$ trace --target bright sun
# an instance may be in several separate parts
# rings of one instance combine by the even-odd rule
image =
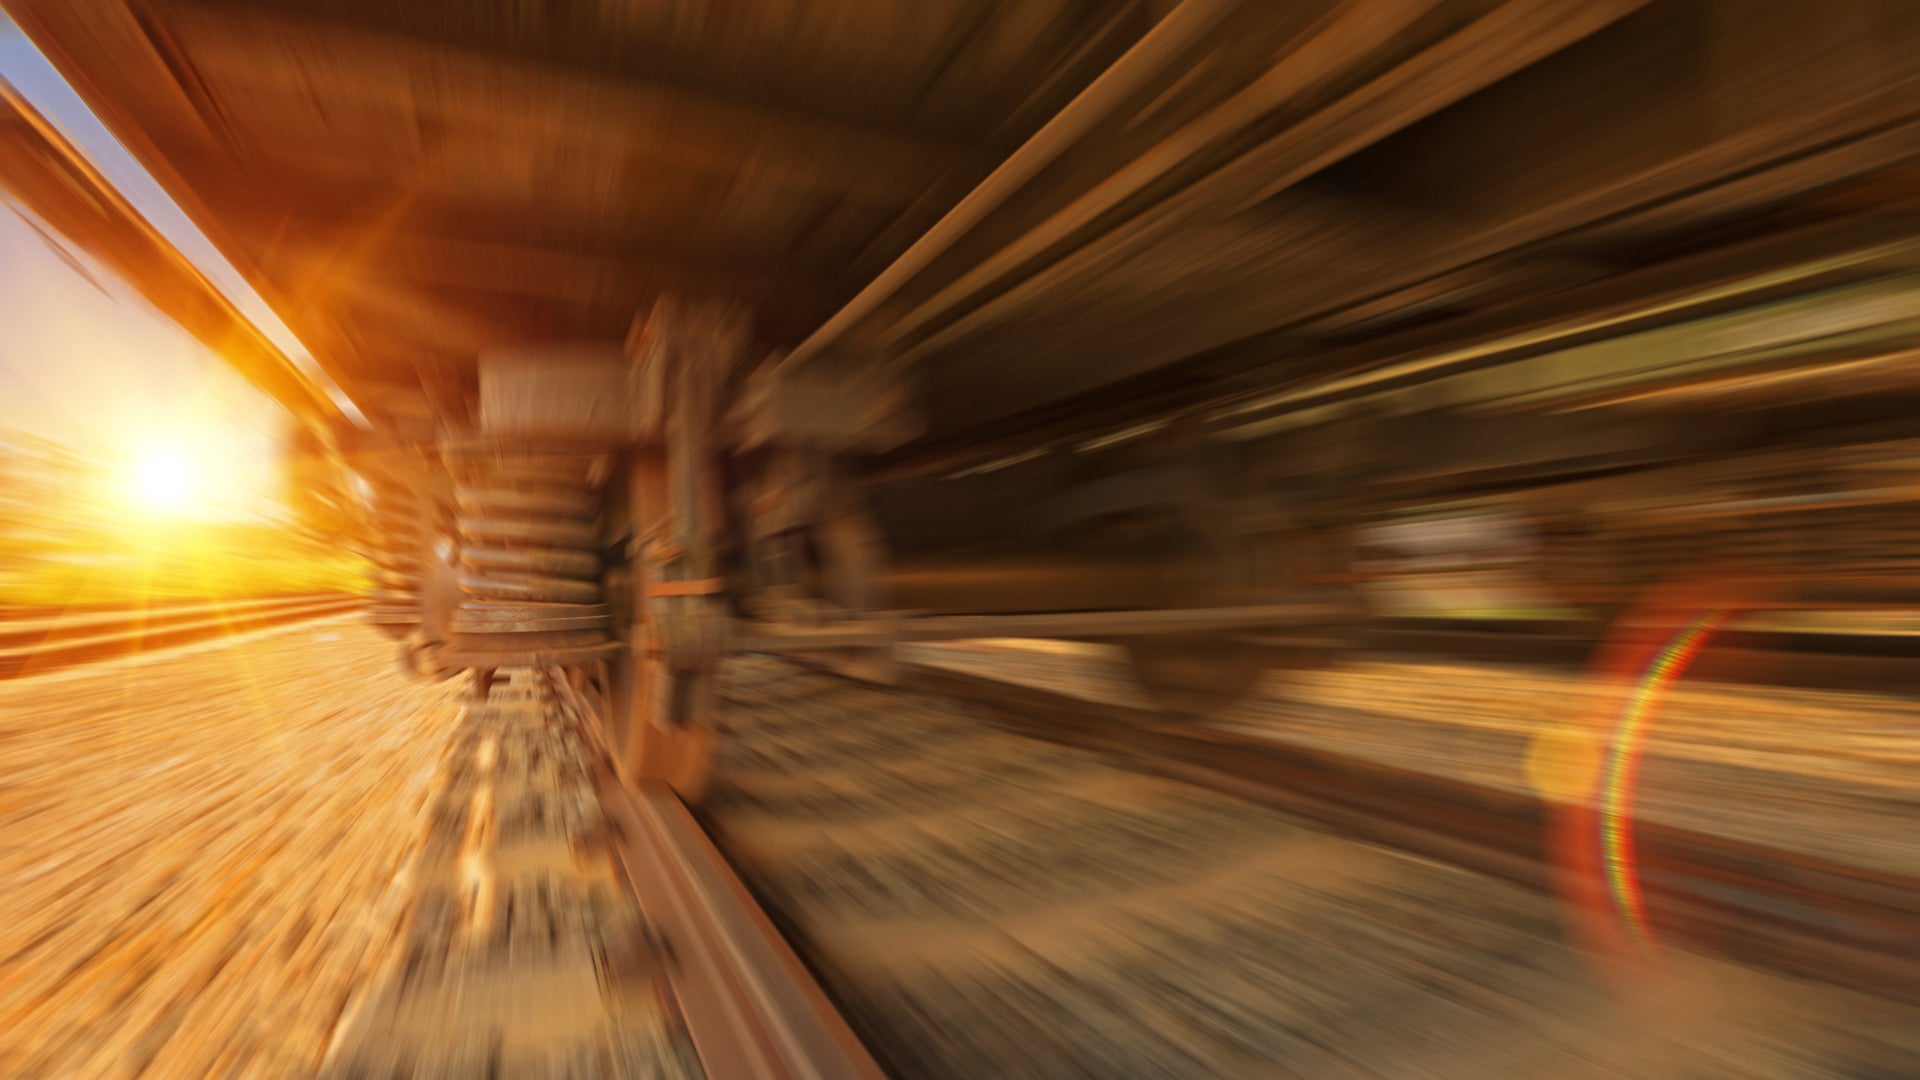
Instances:
[[[163,447],[148,450],[132,461],[129,479],[130,493],[141,506],[156,512],[177,513],[189,508],[194,502],[199,488],[197,470],[190,456],[174,448]]]

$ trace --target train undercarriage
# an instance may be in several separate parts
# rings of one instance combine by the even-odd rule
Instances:
[[[236,360],[304,418],[299,484],[317,515],[369,552],[378,621],[422,677],[563,666],[632,773],[702,790],[717,664],[734,652],[795,654],[885,681],[903,643],[1023,636],[1114,644],[1163,710],[1198,717],[1229,707],[1269,673],[1330,663],[1379,612],[1382,582],[1449,569],[1510,569],[1547,604],[1605,621],[1658,605],[1828,609],[1912,605],[1920,595],[1912,516],[1920,491],[1920,22],[1909,4],[1595,0],[1267,4],[1209,0],[907,5],[860,14],[771,3],[680,24],[586,6],[529,22],[503,6],[9,0],[7,9],[287,320],[366,422],[351,421],[283,356],[254,342]],[[47,131],[22,120],[6,144],[20,201],[132,277],[204,337],[232,344],[231,318],[152,251],[152,228],[130,212],[75,196],[105,183]]]

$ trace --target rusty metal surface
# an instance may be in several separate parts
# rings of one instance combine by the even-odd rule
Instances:
[[[605,835],[620,860],[625,879],[649,920],[649,937],[670,981],[681,1021],[707,1075],[748,1078],[838,1080],[877,1079],[883,1075],[849,1027],[658,770],[651,776],[632,776],[610,748],[597,708],[576,689],[573,672],[551,667],[539,673],[538,689],[558,707],[551,716],[586,743],[593,786],[608,828]]]
[[[489,437],[563,438],[581,441],[600,440],[610,445],[630,440],[637,429],[632,374],[622,349],[616,344],[491,350],[481,355],[478,362],[478,429]]]

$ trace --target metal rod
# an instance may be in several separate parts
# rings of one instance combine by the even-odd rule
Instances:
[[[1170,560],[1102,558],[1070,553],[1022,553],[991,555],[902,555],[879,576],[881,604],[894,609],[957,615],[969,615],[1147,609],[1162,606],[1179,596],[1180,567]]]
[[[935,616],[861,620],[815,626],[782,625],[764,622],[738,624],[727,644],[735,651],[772,653],[998,637],[1059,638],[1098,638],[1143,635],[1209,633],[1291,625],[1351,615],[1350,609],[1331,604],[1297,603],[1215,608],[972,616]]]
[[[1325,15],[1299,46],[1284,52],[1268,70],[1216,107],[1189,122],[1038,225],[980,263],[904,316],[886,331],[886,343],[896,346],[1004,279],[1170,173],[1263,120],[1275,110],[1339,75],[1341,63],[1372,53],[1430,10],[1433,0],[1403,0],[1397,7],[1338,6]]]
[[[1050,290],[1069,289],[1106,275],[1112,267],[1141,256],[1166,239],[1205,220],[1220,221],[1247,210],[1338,161],[1600,29],[1644,5],[1648,0],[1518,0],[1499,6],[1422,53],[1417,59],[1397,66],[1322,109],[1285,128],[1116,228],[1096,237],[924,338],[893,359],[900,365],[914,364],[950,348],[1024,308],[1043,303]]]
[[[804,364],[820,354],[881,305],[1043,169],[1109,117],[1113,111],[1157,77],[1235,5],[1229,0],[1184,0],[1011,155],[858,294],[783,358],[781,366]]]

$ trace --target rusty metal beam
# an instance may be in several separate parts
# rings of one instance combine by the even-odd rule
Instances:
[[[824,78],[812,56],[785,43],[754,46],[749,37],[754,14],[698,16],[675,25],[664,18],[648,21],[644,8],[616,5],[548,5],[534,17],[512,0],[394,3],[389,0],[167,0],[173,10],[241,13],[374,33],[397,40],[458,49],[498,64],[542,66],[700,105],[756,112],[772,123],[836,128],[878,137],[958,144],[972,141],[1002,115],[981,98],[982,93],[1017,94],[1023,88],[994,81],[984,71],[972,71],[972,86],[947,87],[973,39],[966,25],[1007,18],[1007,12],[968,0],[929,0],[890,12],[870,6],[795,4],[791,13],[769,10],[770,22],[790,13],[805,23],[838,24],[834,36],[851,48],[877,51],[875,44],[894,45],[892,64],[920,86],[922,101],[854,78]],[[1026,3],[1042,32],[1034,34],[1030,47],[1038,57],[1059,52],[1092,7],[1139,12],[1144,5],[1132,0],[1061,3]],[[908,60],[914,46],[950,32],[959,42],[918,66]],[[737,56],[714,57],[698,37],[704,28],[737,53],[752,53],[751,64]]]
[[[836,314],[789,353],[784,363],[800,366],[828,350],[860,322],[869,317],[906,284],[1073,145],[1095,131],[1121,105],[1182,58],[1233,9],[1232,0],[1185,0],[975,188]]]
[[[525,178],[524,162],[541,167],[568,161],[577,172],[604,160],[631,172],[678,168],[728,181],[742,175],[745,160],[791,184],[852,191],[881,199],[904,200],[968,152],[952,145],[784,114],[777,105],[740,105],[627,80],[601,78],[523,57],[470,51],[449,42],[388,35],[311,15],[172,4],[157,23],[189,57],[221,124],[244,145],[247,159],[276,141],[298,150],[309,128],[356,139],[365,149],[390,152],[396,161],[445,155],[464,145],[491,161],[501,178]],[[341,160],[340,165],[386,166],[378,152]],[[486,182],[489,175],[460,168],[470,182]]]
[[[1490,306],[1473,314],[1334,347],[1308,339],[1271,335],[1207,354],[1187,366],[1153,370],[1078,399],[1041,404],[955,436],[909,448],[885,463],[879,474],[891,482],[954,470],[1050,445],[1069,446],[1134,427],[1149,418],[1203,416],[1223,428],[1251,424],[1276,414],[1344,401],[1483,366],[1512,361],[1610,336],[1920,267],[1920,217],[1909,215],[1822,223],[1617,274],[1549,295]]]
[[[749,270],[638,256],[620,257],[570,249],[411,233],[376,236],[357,249],[347,237],[339,244],[297,233],[281,244],[271,261],[275,273],[299,279],[323,275],[344,276],[412,287],[447,287],[477,293],[560,300],[572,307],[609,312],[615,327],[661,292],[741,297],[758,305],[770,302],[774,283],[770,277]]]
[[[1251,147],[1234,160],[1060,258],[927,335],[898,355],[899,363],[914,363],[956,348],[1018,314],[1049,305],[1057,296],[1147,256],[1155,246],[1197,226],[1222,221],[1255,206],[1336,162],[1604,28],[1642,6],[1645,0],[1512,0],[1384,74]],[[1193,341],[1188,352],[1204,346]]]
[[[936,358],[948,381],[978,386],[1027,385],[1063,400],[1115,379],[1278,331],[1302,329],[1362,304],[1394,303],[1408,291],[1490,258],[1615,252],[1694,230],[1914,158],[1920,79],[1900,51],[1913,27],[1894,21],[1899,4],[1850,5],[1844,28],[1823,34],[1822,47],[1852,46],[1846,77],[1817,75],[1800,31],[1826,25],[1809,10],[1778,26],[1747,25],[1729,4],[1713,8],[1727,25],[1704,25],[1696,42],[1670,8],[1653,8],[1558,57],[1312,178],[1314,185],[1364,196],[1383,217],[1419,208],[1440,228],[1402,243],[1331,243],[1355,221],[1273,198],[1238,213],[1229,201],[1181,229],[1106,236],[945,326],[907,355]],[[1753,69],[1783,63],[1808,89],[1767,107],[1755,103]],[[1604,143],[1618,152],[1596,153],[1593,125],[1555,121],[1562,99],[1606,118]],[[969,429],[994,414],[993,403],[949,404],[945,430]],[[1063,364],[1042,386],[1034,375],[1050,357],[1109,355],[1097,373]],[[1655,77],[1638,74],[1641,48],[1653,43],[1671,53]],[[1633,74],[1634,92],[1616,107],[1599,85]],[[1899,200],[1896,186],[1858,196],[1852,209]],[[1888,24],[1876,33],[1869,17],[1876,11]]]
[[[1355,64],[1388,48],[1435,7],[1433,0],[1400,0],[1385,5],[1337,5],[1266,70],[1233,95],[1184,126],[1024,234],[973,267],[886,328],[883,346],[898,350],[976,297],[992,291],[996,285],[1043,260],[1047,255],[1159,181],[1265,120],[1275,111],[1320,91],[1348,75]]]

